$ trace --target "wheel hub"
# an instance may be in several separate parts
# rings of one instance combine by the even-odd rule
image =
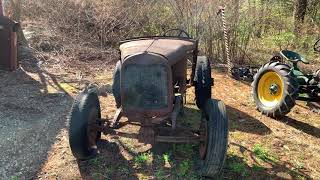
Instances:
[[[284,94],[283,89],[284,91],[284,84],[281,75],[274,71],[269,71],[262,75],[259,81],[258,86],[258,96],[260,103],[264,106],[268,108],[272,108],[276,106],[281,101]]]
[[[272,95],[276,95],[279,89],[279,86],[276,84],[271,84],[270,88],[269,88],[271,96]]]

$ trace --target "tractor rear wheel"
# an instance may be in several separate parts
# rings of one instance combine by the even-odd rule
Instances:
[[[211,68],[210,63],[207,57],[205,56],[199,56],[197,60],[197,64],[196,65],[194,81],[195,81],[195,90],[196,104],[199,109],[202,109],[207,101],[207,100],[211,98],[211,93],[212,95],[211,88],[211,87],[213,83],[211,76]]]
[[[199,149],[201,167],[200,168],[200,175],[207,177],[214,177],[218,176],[223,166],[225,159],[227,151],[228,139],[228,120],[225,106],[223,102],[217,100],[209,99],[205,105],[203,112],[202,122],[200,127],[202,131],[201,136],[203,139],[200,144]]]
[[[283,116],[290,112],[290,110],[294,107],[296,99],[298,95],[298,84],[294,77],[290,73],[290,68],[288,65],[277,62],[269,62],[259,69],[258,73],[254,76],[254,80],[252,84],[253,93],[253,97],[258,110],[264,114],[270,117],[275,118]]]
[[[73,154],[76,158],[80,160],[84,160],[89,158],[98,153],[96,143],[101,137],[101,132],[96,131],[93,125],[100,125],[103,123],[100,121],[101,115],[100,105],[97,93],[92,89],[86,89],[79,94],[74,101],[70,115],[69,128],[69,143]]]

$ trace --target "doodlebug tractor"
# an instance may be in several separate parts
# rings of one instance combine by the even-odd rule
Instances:
[[[178,29],[173,29],[166,32],[163,36],[143,37],[126,40],[120,43],[121,59],[117,62],[114,73],[112,90],[116,103],[117,110],[112,122],[108,123],[101,118],[101,112],[98,95],[96,89],[88,87],[77,96],[74,102],[70,116],[69,133],[69,140],[71,149],[74,156],[78,159],[83,160],[97,155],[97,142],[101,137],[101,133],[107,134],[122,126],[119,120],[123,117],[127,117],[129,122],[138,122],[141,127],[139,133],[138,140],[145,143],[154,144],[159,142],[182,143],[194,143],[199,145],[199,159],[201,166],[199,173],[203,176],[212,177],[216,176],[222,168],[226,156],[228,140],[228,121],[225,104],[222,101],[211,99],[211,90],[213,85],[210,62],[206,56],[198,56],[198,41],[191,38],[185,31]],[[199,128],[193,129],[182,126],[182,122],[176,120],[183,110],[185,104],[184,98],[186,94],[186,90],[191,87],[195,87],[195,102],[197,106],[201,111],[202,115],[199,119]],[[188,61],[192,61],[191,75],[187,76],[187,68]]]

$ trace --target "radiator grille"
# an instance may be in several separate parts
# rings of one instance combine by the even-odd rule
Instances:
[[[146,65],[130,64],[125,66],[124,73],[124,96],[125,96],[123,105],[128,108],[141,108],[149,110],[154,109],[160,109],[168,107],[168,92],[167,71],[165,66],[157,64],[158,65]]]

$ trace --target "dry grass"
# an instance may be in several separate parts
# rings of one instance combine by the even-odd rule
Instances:
[[[264,116],[257,112],[251,99],[249,86],[231,79],[222,74],[214,71],[215,80],[214,97],[222,100],[226,103],[228,111],[230,128],[228,154],[222,175],[222,179],[232,179],[242,177],[247,179],[266,178],[305,179],[320,177],[320,173],[318,169],[319,157],[317,153],[320,149],[319,145],[320,129],[319,115],[313,113],[299,103],[284,120],[274,120]],[[200,179],[196,172],[197,162],[197,146],[187,145],[157,145],[155,149],[148,149],[151,147],[140,143],[136,139],[111,135],[103,136],[102,141],[99,145],[101,153],[97,158],[86,162],[76,162],[69,149],[66,130],[63,130],[60,135],[62,140],[57,142],[52,149],[45,164],[39,174],[39,178],[80,179],[170,179]],[[193,89],[188,90],[186,118],[179,119],[192,124],[197,124],[199,117],[199,112],[194,104]],[[112,116],[115,110],[113,96],[99,98],[103,108],[103,116]],[[137,133],[140,127],[133,125],[129,125],[120,129],[119,132],[128,133]],[[95,80],[104,84],[111,83],[109,73],[104,80]]]
[[[115,47],[118,41],[127,37],[146,33],[140,25],[146,23],[142,12],[146,12],[149,7],[142,1],[133,1],[129,5],[119,1],[83,1],[59,0],[55,1],[37,0],[25,5],[25,30],[37,35],[31,35],[28,39],[42,68],[54,74],[62,74],[67,77],[59,79],[60,86],[71,95],[75,95],[80,89],[80,85],[86,82],[96,83],[102,85],[111,84],[112,70],[110,66],[118,57],[118,53]],[[228,152],[225,166],[223,170],[222,178],[229,179],[245,178],[250,179],[272,179],[276,178],[297,179],[320,178],[319,164],[320,140],[320,116],[308,110],[303,104],[299,103],[285,119],[277,121],[264,116],[256,111],[250,95],[251,88],[246,84],[232,80],[216,70],[213,74],[216,84],[213,90],[213,97],[222,100],[226,103],[228,111],[230,128]],[[52,179],[174,179],[200,179],[195,171],[197,164],[197,147],[188,145],[165,145],[158,147],[155,151],[131,138],[120,137],[112,135],[104,135],[99,146],[102,153],[96,158],[86,162],[77,162],[71,153],[68,143],[67,130],[62,129],[45,162],[35,178]],[[197,124],[199,117],[199,112],[194,104],[194,94],[192,88],[188,91],[187,106],[187,119],[179,118],[191,124]],[[100,98],[103,116],[112,117],[115,111],[115,103],[112,95]],[[135,133],[139,130],[139,126],[129,125],[119,130],[120,132]]]
[[[54,65],[68,68],[69,69],[80,69],[89,65],[97,68],[106,67],[119,59],[118,45],[119,41],[134,36],[142,35],[145,31],[141,28],[141,24],[145,23],[145,17],[144,13],[150,11],[150,3],[146,1],[119,1],[115,0],[107,1],[61,0],[54,1],[40,0],[38,1],[30,1],[23,3],[23,22],[22,26],[29,43],[36,52],[37,58],[44,62],[54,62]]]

